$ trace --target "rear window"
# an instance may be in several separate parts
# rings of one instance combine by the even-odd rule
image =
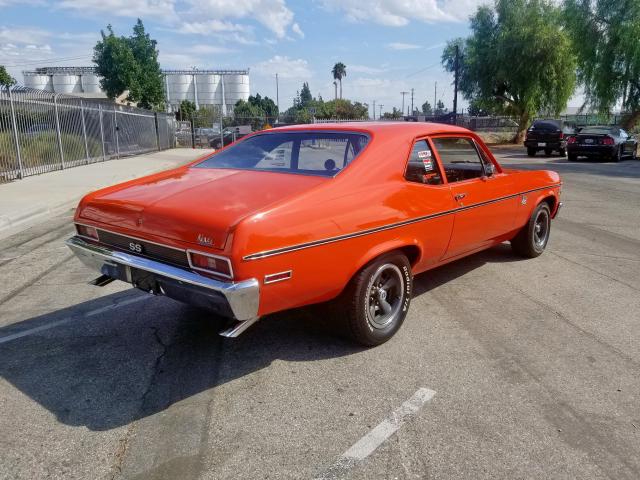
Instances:
[[[615,133],[615,128],[604,126],[602,127],[585,127],[580,130],[580,134],[592,134],[599,135]]]
[[[327,176],[334,176],[356,158],[368,143],[369,138],[366,134],[345,132],[275,132],[255,135],[235,144],[195,165],[195,168],[224,168],[269,171]]]
[[[552,131],[556,131],[561,129],[561,124],[558,122],[547,120],[543,121],[535,121],[531,127],[531,130],[539,130]]]

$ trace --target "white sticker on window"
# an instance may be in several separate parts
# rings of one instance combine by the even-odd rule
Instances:
[[[417,152],[419,160],[420,159],[430,158],[431,156],[431,151],[429,150],[423,150]]]

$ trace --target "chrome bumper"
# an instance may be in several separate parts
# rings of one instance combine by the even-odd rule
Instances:
[[[76,236],[67,240],[66,244],[84,264],[106,276],[127,282],[138,288],[167,296],[184,302],[211,309],[224,316],[230,317],[240,321],[251,320],[257,318],[259,303],[259,283],[255,278],[235,283],[220,281],[186,270],[156,261],[114,250],[104,246],[90,243]]]

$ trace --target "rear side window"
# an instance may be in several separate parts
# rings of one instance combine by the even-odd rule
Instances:
[[[426,140],[419,140],[413,146],[407,167],[405,177],[408,181],[432,185],[438,185],[443,183],[442,177],[438,168],[436,161]]]
[[[352,132],[342,132],[302,131],[300,132],[277,132],[255,135],[239,142],[197,164],[193,168],[220,168],[282,172],[312,175],[333,176],[355,159],[370,141],[368,135]]]
[[[531,127],[531,130],[548,131],[556,131],[561,130],[561,124],[557,122],[551,121],[535,121]]]

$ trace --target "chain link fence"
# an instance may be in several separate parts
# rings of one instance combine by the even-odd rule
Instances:
[[[176,122],[173,114],[157,113],[138,108],[119,105],[110,102],[86,99],[17,86],[0,90],[0,183],[61,169],[103,161],[116,158],[176,147]]]

